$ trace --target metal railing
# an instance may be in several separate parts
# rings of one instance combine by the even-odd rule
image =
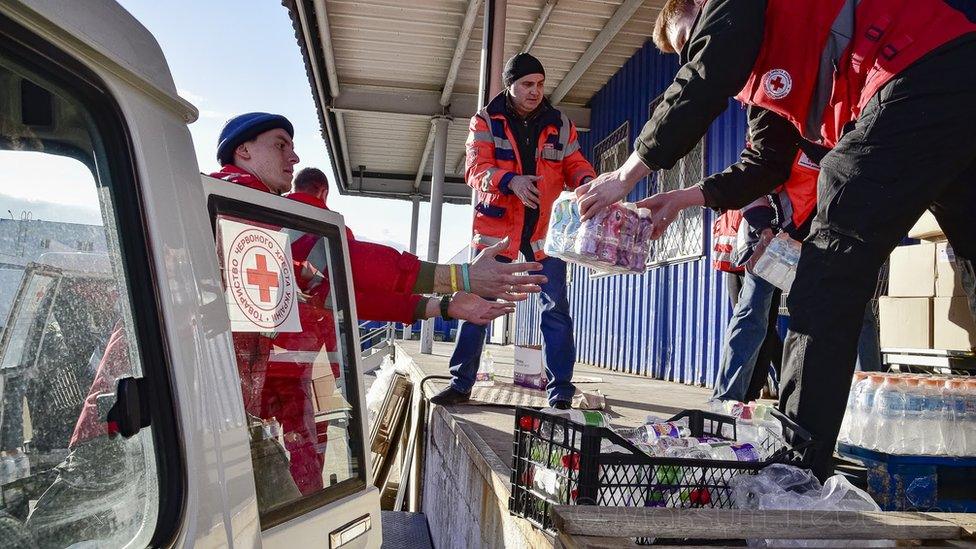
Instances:
[[[360,336],[359,342],[362,361],[363,373],[368,372],[380,366],[386,356],[393,356],[394,349],[395,323],[387,323],[377,327],[371,326],[371,322],[364,322],[359,325]]]

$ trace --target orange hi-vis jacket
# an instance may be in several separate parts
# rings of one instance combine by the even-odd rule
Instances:
[[[466,144],[465,179],[468,185],[477,190],[477,200],[472,244],[479,250],[509,237],[511,242],[502,255],[515,261],[521,246],[521,233],[525,217],[525,207],[518,197],[507,187],[513,176],[522,175],[522,164],[517,143],[505,113],[507,97],[503,91],[471,119]],[[529,244],[535,256],[526,260],[540,260],[546,257],[543,251],[552,205],[561,192],[574,189],[596,175],[591,165],[582,155],[575,126],[565,115],[551,107],[542,113],[544,128],[540,134],[536,151],[536,175],[542,178],[536,182],[539,193],[539,217]]]

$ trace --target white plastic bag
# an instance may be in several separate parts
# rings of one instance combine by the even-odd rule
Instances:
[[[391,383],[392,378],[397,369],[391,357],[387,355],[384,359],[379,369],[377,370],[376,379],[367,391],[365,396],[369,422],[371,427],[377,417]]]
[[[828,510],[851,511],[881,511],[879,507],[867,493],[854,486],[843,476],[835,475],[822,485],[810,471],[783,464],[775,464],[762,469],[757,475],[743,474],[734,477],[730,484],[732,489],[735,508],[761,510]],[[765,540],[747,540],[751,547],[894,547],[895,542],[887,540],[804,540],[769,539]]]

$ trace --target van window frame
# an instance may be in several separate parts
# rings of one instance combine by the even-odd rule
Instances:
[[[162,319],[158,301],[159,287],[145,219],[145,202],[138,180],[133,142],[121,108],[103,81],[90,69],[64,51],[0,13],[0,54],[17,64],[38,73],[67,91],[88,110],[104,148],[108,174],[110,178],[109,193],[117,219],[105,221],[116,223],[123,270],[140,355],[142,374],[153,391],[140,396],[148,401],[157,469],[158,507],[154,531],[149,546],[166,546],[175,541],[184,515],[187,482],[184,450],[180,436],[170,375],[172,360],[163,339]]]
[[[208,207],[213,234],[215,239],[218,215],[231,215],[242,221],[252,221],[323,236],[327,240],[330,257],[335,265],[330,280],[338,309],[346,312],[342,322],[344,344],[342,357],[352,374],[345,381],[347,399],[353,407],[349,422],[349,432],[359,435],[355,437],[350,436],[348,441],[352,457],[359,461],[358,474],[320,491],[261,514],[261,530],[266,531],[281,524],[308,514],[348,497],[365,493],[368,489],[366,472],[370,465],[370,457],[366,452],[367,440],[362,440],[364,413],[359,397],[361,381],[358,361],[359,343],[355,336],[358,332],[358,323],[354,322],[352,304],[350,300],[352,286],[347,279],[345,265],[347,257],[341,240],[346,236],[341,227],[332,223],[302,215],[297,215],[276,209],[271,204],[276,200],[290,206],[301,205],[293,200],[224,182],[228,186],[238,187],[244,193],[253,195],[256,201],[246,201],[219,194],[209,194]],[[345,291],[335,291],[339,288],[349,289]]]

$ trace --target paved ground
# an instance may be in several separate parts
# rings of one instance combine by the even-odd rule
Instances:
[[[647,415],[669,416],[685,409],[703,407],[711,394],[711,389],[686,385],[615,372],[589,365],[576,364],[575,377],[602,379],[597,383],[581,383],[577,385],[578,390],[601,390],[610,406],[613,425],[637,426],[643,423]],[[467,404],[448,408],[454,419],[470,426],[487,444],[503,463],[510,466],[513,442],[514,410],[510,407]],[[448,362],[454,343],[435,342],[432,355],[424,355],[419,352],[419,341],[397,341],[398,345],[409,354],[416,364],[426,375],[449,375]],[[485,348],[493,354],[497,376],[501,382],[511,382],[513,363],[513,346],[490,345]],[[436,392],[446,386],[447,381],[433,380],[427,383],[427,390]]]

